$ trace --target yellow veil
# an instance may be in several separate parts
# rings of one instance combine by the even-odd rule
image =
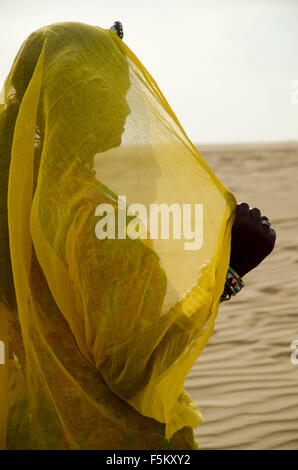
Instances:
[[[184,389],[184,380],[212,333],[229,261],[231,228],[234,216],[235,197],[220,183],[188,138],[153,78],[114,31],[78,23],[57,23],[33,32],[21,47],[5,83],[0,104],[1,202],[0,340],[6,347],[6,361],[0,367],[0,447],[14,449],[198,449],[192,430],[201,422],[201,414]],[[103,236],[103,226],[114,229],[115,237]],[[191,237],[200,230],[202,240],[195,244]],[[196,226],[195,213],[196,204],[202,216]],[[188,221],[188,232],[177,232]],[[156,226],[169,220],[165,229]],[[160,204],[165,211],[163,218]]]

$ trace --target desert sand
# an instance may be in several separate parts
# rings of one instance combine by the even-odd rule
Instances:
[[[210,146],[198,146],[199,151],[219,178],[235,195],[238,202],[247,202],[252,207],[259,207],[262,213],[269,217],[277,233],[276,247],[272,254],[244,278],[245,287],[236,297],[225,303],[221,304],[212,337],[191,371],[185,383],[187,391],[204,415],[204,422],[196,428],[196,438],[201,449],[298,449],[298,365],[292,364],[290,344],[298,338],[298,142],[287,144]]]

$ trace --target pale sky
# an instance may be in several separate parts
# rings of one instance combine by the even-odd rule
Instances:
[[[121,20],[124,28],[124,41],[133,51],[155,79],[191,140],[196,144],[204,143],[298,141],[298,0],[89,0],[0,0],[0,84],[1,88],[17,52],[22,43],[31,32],[45,25],[61,21],[78,21],[106,28],[111,26],[115,20]],[[294,90],[296,86],[297,98],[293,100]]]

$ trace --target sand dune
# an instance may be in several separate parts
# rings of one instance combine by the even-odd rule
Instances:
[[[251,207],[259,207],[263,215],[268,216],[277,232],[277,241],[275,250],[261,265],[245,277],[246,286],[238,296],[220,307],[213,336],[186,380],[186,389],[204,415],[204,422],[195,430],[200,449],[298,449],[298,366],[291,363],[290,343],[298,338],[298,144],[286,144],[229,146],[199,146],[200,152],[223,183],[234,192],[238,202],[247,201]]]

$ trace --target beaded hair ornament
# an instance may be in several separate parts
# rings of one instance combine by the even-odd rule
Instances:
[[[121,22],[119,21],[115,21],[113,26],[109,29],[111,29],[116,32],[116,34],[121,38],[119,39],[123,39],[123,27]]]

